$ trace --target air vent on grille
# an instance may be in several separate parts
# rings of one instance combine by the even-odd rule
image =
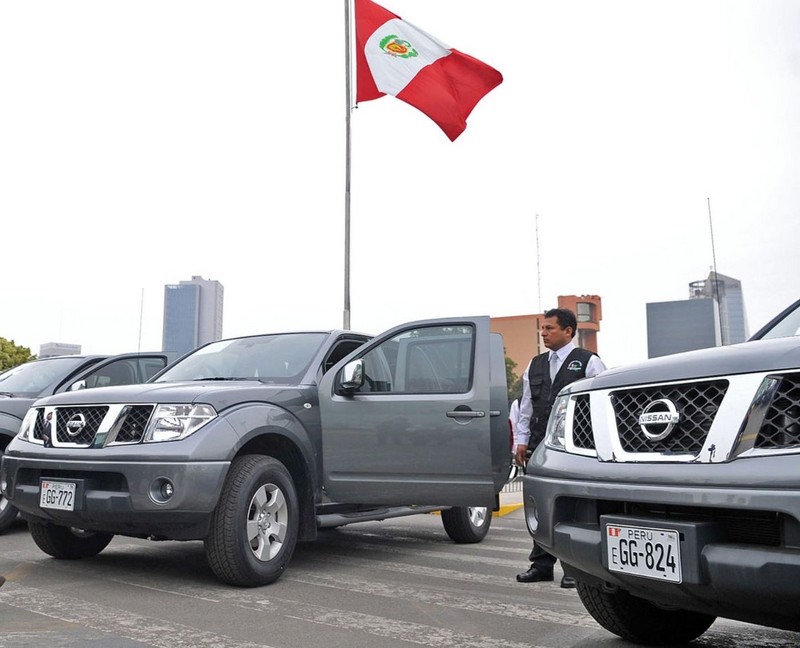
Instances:
[[[113,443],[139,443],[142,439],[145,428],[153,409],[153,405],[138,405],[136,406],[127,406],[120,417],[121,423]]]
[[[777,391],[767,412],[755,443],[756,448],[783,448],[800,445],[800,375],[796,374],[783,376]]]
[[[581,395],[574,398],[574,412],[572,432],[573,436],[573,443],[577,448],[586,449],[595,449],[590,413],[590,401],[588,395]]]
[[[620,442],[625,452],[638,453],[698,453],[702,448],[709,430],[725,394],[728,384],[726,380],[661,386],[612,392],[611,399],[615,413]],[[658,399],[668,399],[675,405],[680,417],[679,422],[674,430],[663,440],[653,441],[646,437],[639,424],[639,417],[647,405]]]

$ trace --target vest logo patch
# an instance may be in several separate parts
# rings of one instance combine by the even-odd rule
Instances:
[[[578,360],[574,360],[569,363],[567,370],[572,371],[581,371],[582,367],[582,363]]]

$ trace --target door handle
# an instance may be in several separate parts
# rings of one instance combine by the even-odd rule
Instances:
[[[446,417],[459,419],[460,418],[480,418],[485,417],[485,411],[461,410],[456,410],[454,411],[449,411],[446,413]]]

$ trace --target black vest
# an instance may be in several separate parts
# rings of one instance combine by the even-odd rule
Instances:
[[[567,385],[579,379],[586,377],[586,369],[589,361],[594,353],[576,346],[564,360],[552,383],[550,378],[549,351],[534,357],[531,363],[528,375],[533,406],[533,411],[530,423],[530,430],[531,434],[528,446],[531,450],[539,444],[544,437],[549,416],[556,397],[560,390]]]

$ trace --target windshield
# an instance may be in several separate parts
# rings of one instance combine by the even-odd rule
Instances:
[[[4,395],[30,398],[39,396],[47,387],[67,376],[87,361],[84,357],[64,357],[58,358],[36,360],[12,368],[0,374],[0,394]]]
[[[170,368],[156,379],[157,383],[178,381],[212,379],[221,380],[235,380],[256,379],[262,382],[293,385],[299,383],[323,343],[329,336],[325,333],[298,333],[290,334],[255,336],[215,342],[200,348]]]
[[[767,331],[761,331],[754,336],[755,339],[770,339],[786,337],[791,337],[800,335],[800,301],[798,301],[786,311],[780,315],[777,322],[769,322]]]

